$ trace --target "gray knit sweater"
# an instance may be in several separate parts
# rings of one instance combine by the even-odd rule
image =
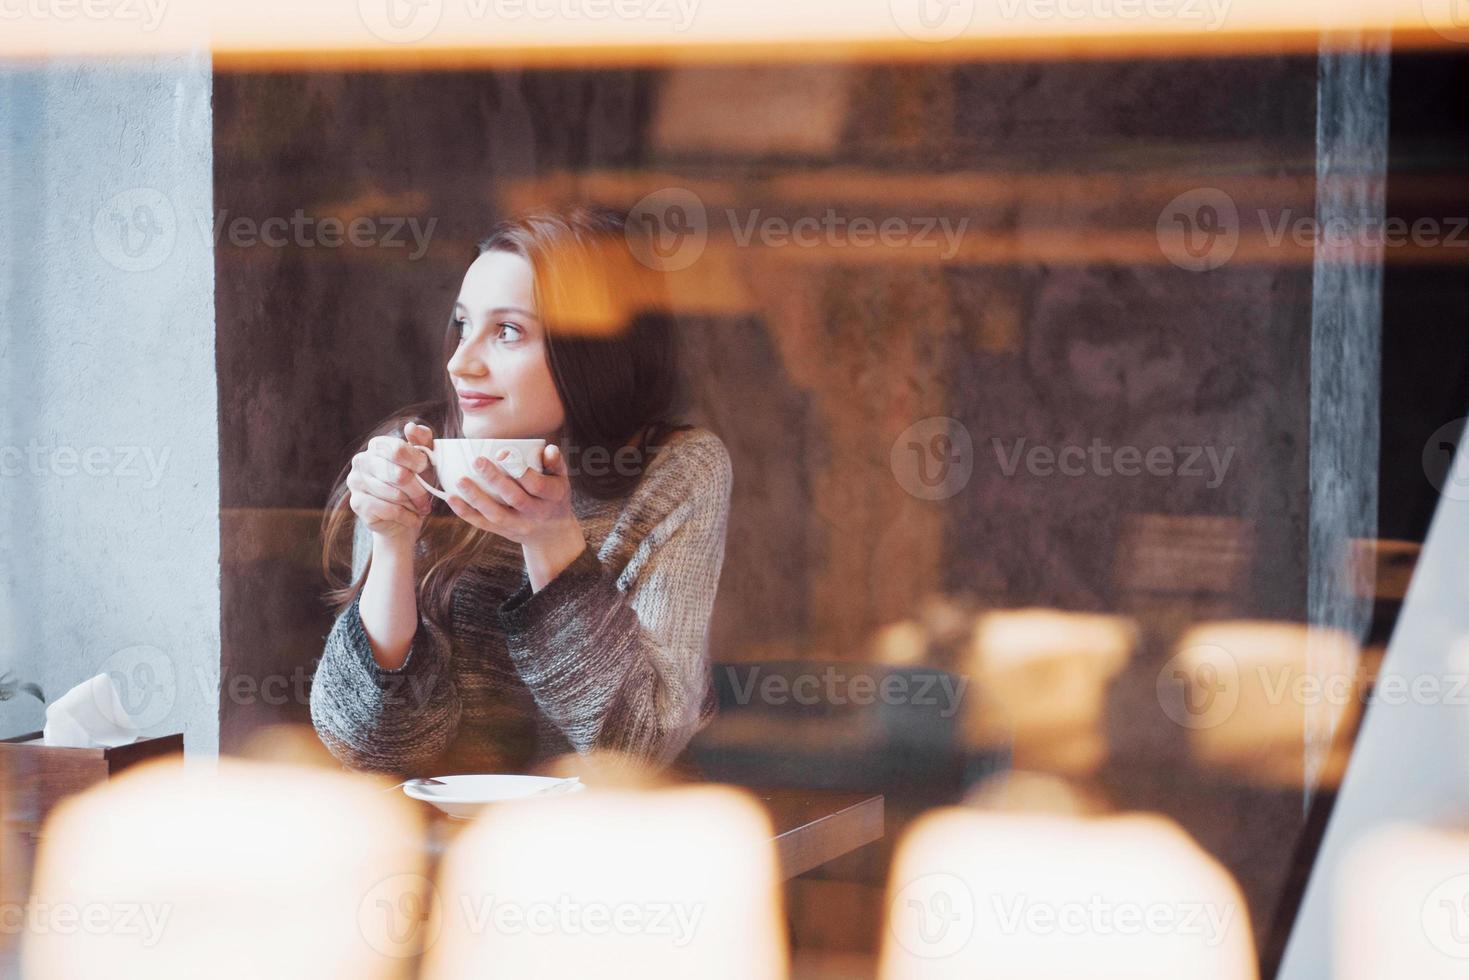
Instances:
[[[405,663],[389,671],[376,664],[355,599],[335,620],[316,670],[310,698],[312,723],[328,750],[347,767],[406,776],[526,771],[541,760],[573,751],[611,748],[663,766],[675,757],[713,711],[707,652],[708,625],[722,564],[732,475],[728,453],[717,435],[698,428],[672,433],[632,492],[622,500],[600,501],[573,491],[572,506],[589,544],[581,555],[538,593],[532,593],[519,545],[494,536],[491,556],[467,570],[452,596],[451,628],[446,636],[422,615]],[[354,533],[353,578],[366,563],[372,537],[359,522]]]

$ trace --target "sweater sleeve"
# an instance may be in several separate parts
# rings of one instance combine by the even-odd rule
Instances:
[[[448,638],[420,613],[418,627],[404,663],[394,670],[383,669],[375,660],[361,617],[357,597],[339,615],[327,637],[324,652],[317,666],[310,694],[310,710],[314,728],[328,751],[348,768],[411,776],[432,775],[426,771],[445,750],[458,730],[461,706],[450,668]],[[371,549],[370,536],[359,523],[353,530],[353,578],[361,573]]]
[[[649,470],[638,493],[646,503],[648,530],[620,574],[609,567],[590,546],[539,592],[533,592],[527,579],[500,607],[499,614],[511,660],[541,709],[577,750],[612,749],[656,766],[667,765],[713,713],[708,660],[708,626],[723,561],[732,476],[728,453],[716,436],[670,449],[666,466]]]

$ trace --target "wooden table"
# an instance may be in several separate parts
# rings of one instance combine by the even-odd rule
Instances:
[[[811,790],[751,790],[769,810],[775,830],[775,842],[784,880],[793,878],[883,837],[885,826],[884,796]]]
[[[745,787],[767,808],[775,831],[774,840],[784,879],[790,879],[882,838],[885,824],[884,797],[880,795],[792,789],[762,789]],[[467,822],[448,818],[429,804],[425,803],[432,813],[428,836],[428,850],[436,864],[446,844]]]

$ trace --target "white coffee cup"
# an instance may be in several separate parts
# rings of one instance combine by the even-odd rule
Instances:
[[[474,468],[475,461],[481,457],[489,459],[514,479],[519,479],[529,468],[543,473],[541,455],[546,443],[546,439],[505,439],[482,438],[478,439],[435,439],[432,448],[410,443],[413,448],[424,452],[432,463],[441,485],[446,488],[457,485],[460,479],[467,476],[501,503],[507,503]],[[448,494],[425,481],[421,475],[415,475],[419,483],[433,495],[447,502]],[[503,461],[496,458],[504,450],[509,450],[509,457]]]

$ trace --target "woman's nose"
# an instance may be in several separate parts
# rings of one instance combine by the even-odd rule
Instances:
[[[451,357],[447,367],[450,374],[454,375],[475,376],[485,374],[484,362],[473,353],[471,345],[463,345],[457,349]]]

